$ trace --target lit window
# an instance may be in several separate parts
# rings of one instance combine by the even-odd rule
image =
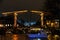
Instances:
[[[0,27],[3,27],[3,24],[0,24]]]
[[[9,24],[6,25],[11,26]]]
[[[4,25],[7,26],[7,25],[8,24]]]

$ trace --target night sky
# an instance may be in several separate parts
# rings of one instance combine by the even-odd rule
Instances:
[[[26,9],[30,10],[32,9],[35,10],[33,9],[38,10],[43,10],[45,5],[45,2],[47,1],[43,0],[2,0],[0,4],[0,11],[10,11],[19,10]]]

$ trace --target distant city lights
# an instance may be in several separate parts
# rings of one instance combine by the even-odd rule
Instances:
[[[1,24],[0,23],[0,27],[3,27],[5,25]]]
[[[30,26],[36,24],[36,22],[25,22],[24,25],[26,26]]]

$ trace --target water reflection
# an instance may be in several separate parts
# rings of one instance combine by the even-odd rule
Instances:
[[[47,40],[46,38],[30,38],[25,34],[7,34],[5,35],[0,35],[0,40]],[[60,36],[56,35],[52,36],[54,35],[49,34],[48,36],[48,40],[55,40],[60,40]]]
[[[4,35],[0,35],[0,40],[27,40],[27,38],[25,34],[8,34]]]
[[[18,36],[19,35],[16,34],[12,35],[12,40],[18,40]]]

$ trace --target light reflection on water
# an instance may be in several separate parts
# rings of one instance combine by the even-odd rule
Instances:
[[[18,40],[18,36],[19,35],[16,34],[12,35],[12,40]]]
[[[4,35],[0,35],[0,40],[27,40],[27,38],[25,34],[8,34]]]
[[[31,39],[28,39],[28,36],[27,38],[25,34],[7,34],[5,35],[0,35],[0,40],[29,40]],[[55,37],[52,35],[54,38],[53,40],[56,40],[56,37],[55,39],[56,35]],[[48,39],[51,40],[53,39],[49,37]],[[59,38],[60,40],[60,37],[58,37]],[[45,40],[44,37],[43,39]],[[39,40],[38,38],[37,40]]]
[[[7,34],[4,36],[1,35],[0,39],[1,38],[0,40],[32,40],[30,39],[29,39],[27,35],[25,34]],[[37,40],[39,40],[38,38]]]

